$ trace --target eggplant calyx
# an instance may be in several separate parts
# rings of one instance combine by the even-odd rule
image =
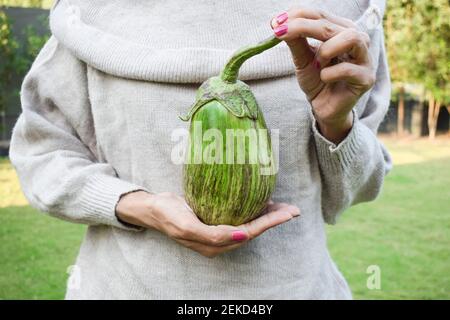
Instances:
[[[235,116],[239,118],[243,118],[246,117],[255,120],[258,118],[258,106],[255,98],[248,85],[243,82],[238,80],[233,83],[224,82],[220,77],[212,77],[203,83],[198,90],[197,94],[196,101],[186,116],[180,116],[181,121],[189,121],[198,110],[209,102],[215,100],[222,104],[225,108]]]

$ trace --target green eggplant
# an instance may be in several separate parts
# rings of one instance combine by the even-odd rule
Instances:
[[[275,188],[276,176],[276,165],[270,137],[263,115],[249,86],[238,79],[239,69],[246,60],[280,43],[276,37],[271,37],[255,45],[244,47],[233,54],[220,74],[205,81],[198,89],[195,102],[186,116],[180,118],[185,121],[190,121],[189,139],[183,171],[183,184],[186,201],[202,222],[211,225],[240,225],[253,219],[263,212]]]

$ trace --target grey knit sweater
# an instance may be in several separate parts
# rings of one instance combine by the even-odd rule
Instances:
[[[53,35],[40,53],[24,81],[21,94],[23,112],[14,128],[10,156],[19,176],[24,193],[33,206],[56,217],[89,226],[78,256],[66,298],[71,299],[178,299],[185,298],[198,299],[315,298],[326,299],[351,298],[350,290],[328,253],[324,223],[332,223],[350,205],[375,199],[390,165],[390,157],[374,135],[388,108],[390,86],[383,42],[383,32],[379,22],[384,9],[384,1],[352,0],[289,1],[271,0],[245,1],[232,0],[98,1],[61,0],[56,2],[51,13],[50,23]],[[270,230],[236,250],[211,259],[185,248],[158,231],[136,229],[117,221],[114,209],[120,196],[130,191],[142,189],[156,193],[168,191],[182,194],[181,174],[182,166],[170,160],[175,143],[170,137],[175,129],[186,128],[187,124],[179,120],[178,115],[185,113],[194,101],[195,92],[200,82],[218,73],[231,53],[240,46],[257,42],[270,34],[269,19],[277,13],[299,3],[321,8],[357,21],[357,26],[371,36],[370,52],[377,70],[377,80],[374,88],[363,96],[355,107],[355,122],[346,139],[337,146],[324,139],[316,129],[309,103],[298,86],[288,48],[284,43],[248,61],[241,70],[241,77],[251,86],[270,128],[279,130],[279,173],[273,200],[298,205],[303,216]]]

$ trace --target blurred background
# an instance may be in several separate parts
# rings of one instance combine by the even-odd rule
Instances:
[[[336,226],[328,227],[328,240],[331,254],[349,282],[356,299],[450,299],[450,293],[450,85],[450,6],[448,0],[389,0],[384,22],[385,34],[393,87],[393,91],[390,109],[380,129],[380,138],[387,146],[393,156],[395,168],[388,176],[381,196],[373,203],[357,205],[346,212]],[[21,193],[16,175],[7,158],[11,131],[20,112],[19,91],[22,80],[38,52],[49,36],[48,13],[52,0],[0,1],[0,299],[62,299],[64,295],[67,278],[85,231],[85,226],[72,224],[48,217],[31,208]],[[380,275],[378,286],[373,281],[374,269]]]

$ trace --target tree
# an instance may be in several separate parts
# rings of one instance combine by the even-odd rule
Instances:
[[[7,129],[5,117],[11,109],[7,107],[18,103],[20,81],[28,70],[41,48],[49,37],[48,22],[46,17],[39,18],[38,22],[43,24],[45,28],[39,28],[40,32],[38,32],[33,25],[29,25],[21,31],[24,36],[22,41],[18,42],[12,31],[13,27],[13,23],[2,8],[0,6],[0,133],[2,133],[1,139],[5,139],[4,132]]]
[[[419,83],[426,89],[428,100],[428,123],[430,138],[434,138],[436,134],[437,120],[441,106],[447,106],[450,102],[450,93],[449,89],[450,71],[450,6],[448,0],[436,0],[432,1],[418,0],[403,0],[399,1],[389,1],[386,18],[386,40],[392,79],[401,84],[408,83]],[[399,100],[400,107],[402,98],[400,95]]]
[[[390,72],[393,84],[393,93],[397,102],[397,133],[400,135],[404,134],[404,126],[405,84],[413,79],[410,68],[410,62],[414,59],[412,47],[412,43],[408,39],[406,35],[411,27],[410,23],[405,18],[405,7],[401,1],[388,1],[385,19],[385,24],[386,46],[388,58],[390,65]]]
[[[0,6],[24,7],[47,8],[50,8],[51,4],[54,1],[50,0],[0,0]]]
[[[415,18],[415,23],[426,27],[415,31],[414,35],[417,40],[417,44],[418,50],[417,57],[419,68],[416,69],[415,76],[425,87],[428,93],[428,125],[430,138],[434,139],[436,132],[438,116],[441,108],[450,102],[450,10],[450,6],[448,0],[435,0],[430,2],[426,1],[418,1],[418,13]]]
[[[8,99],[8,95],[10,83],[16,68],[16,56],[18,45],[14,38],[12,34],[11,27],[11,21],[7,16],[4,11],[0,10],[0,80],[0,112],[4,112],[6,108],[6,104]]]

